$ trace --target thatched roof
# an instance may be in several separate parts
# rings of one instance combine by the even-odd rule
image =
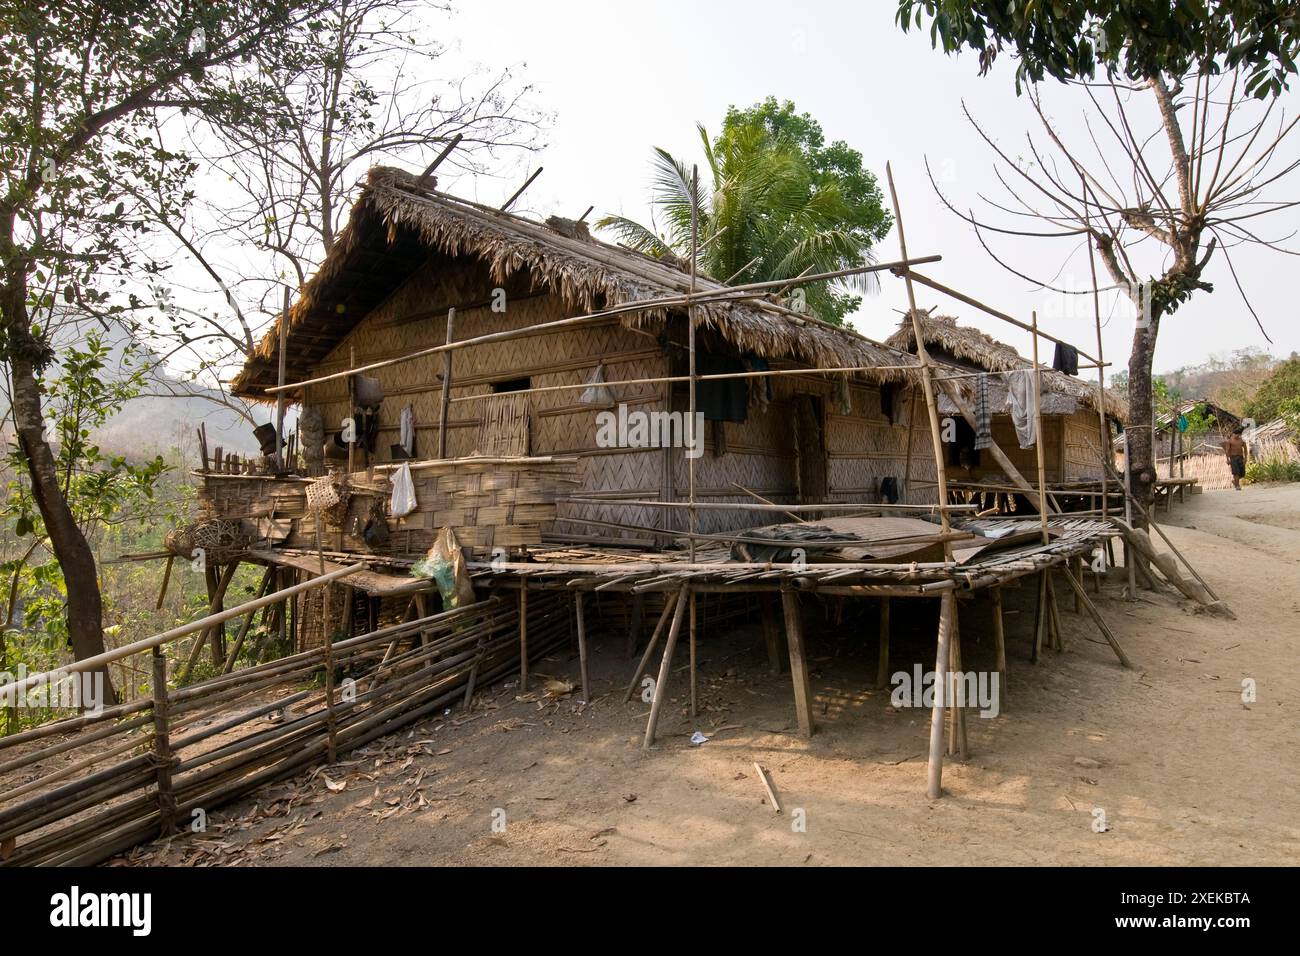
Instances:
[[[926,346],[935,360],[993,372],[1003,372],[1032,367],[1032,362],[1018,353],[1013,347],[994,338],[974,327],[960,325],[955,317],[928,313],[919,310],[919,319]],[[1053,370],[1045,370],[1042,377],[1044,394],[1043,410],[1045,414],[1070,414],[1081,404],[1096,409],[1098,399],[1096,385]],[[910,316],[904,316],[897,330],[885,341],[888,346],[915,354],[915,334]],[[1111,390],[1106,389],[1106,414],[1125,422],[1128,412],[1127,403]],[[998,392],[993,397],[995,410],[999,409]]]
[[[1243,436],[1248,442],[1288,442],[1295,443],[1297,439],[1297,434],[1294,428],[1283,418],[1278,418],[1271,421],[1246,430]]]
[[[473,257],[486,266],[494,284],[525,281],[534,290],[547,289],[562,297],[575,310],[590,311],[689,292],[690,277],[674,265],[590,238],[577,223],[557,220],[543,224],[438,192],[415,176],[394,168],[373,168],[339,237],[315,275],[303,286],[288,315],[287,381],[304,379],[343,336],[431,256]],[[774,299],[756,299],[738,303],[707,303],[696,306],[697,327],[711,329],[742,352],[821,367],[912,366],[916,359],[855,333],[791,311]],[[233,393],[249,398],[264,398],[263,389],[275,384],[280,317],[232,383]],[[628,313],[619,320],[630,327],[661,326],[670,312],[681,315],[680,307]],[[907,378],[911,371],[883,369],[866,377],[881,381]],[[726,288],[723,284],[701,276],[697,287],[703,291]]]

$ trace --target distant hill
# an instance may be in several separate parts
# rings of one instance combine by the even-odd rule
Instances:
[[[152,382],[144,390],[150,393],[131,400],[93,437],[106,453],[136,459],[179,451],[187,464],[198,465],[197,430],[201,423],[205,424],[210,453],[219,445],[223,450],[245,454],[256,454],[259,446],[252,433],[254,426],[234,409],[211,399],[221,399],[220,392],[183,382],[159,366],[150,375]],[[77,323],[64,318],[58,325],[63,331],[55,335],[55,348],[78,342],[91,326],[86,322]],[[119,330],[105,332],[98,326],[94,326],[110,343],[113,355],[119,364],[129,335]],[[269,421],[274,412],[266,407],[253,406],[252,413],[259,423]],[[0,400],[0,412],[8,419],[8,405]],[[162,394],[174,392],[181,397]]]

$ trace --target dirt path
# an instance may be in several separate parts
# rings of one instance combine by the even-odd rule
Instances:
[[[971,758],[945,765],[945,798],[932,802],[924,796],[928,710],[891,708],[888,691],[874,691],[874,606],[864,602],[835,626],[817,602],[807,602],[819,731],[810,742],[795,736],[788,677],[770,677],[757,627],[703,635],[700,646],[703,713],[693,722],[685,714],[685,670],[677,669],[656,750],[640,750],[646,704],[619,702],[632,665],[622,657],[622,635],[600,638],[592,667],[595,702],[516,700],[514,688],[496,688],[471,714],[448,713],[331,768],[212,814],[208,832],[141,848],[120,862],[320,865],[699,864],[1294,864],[1300,861],[1300,681],[1294,667],[1300,647],[1300,485],[1196,495],[1165,517],[1171,536],[1239,615],[1236,622],[1207,617],[1163,594],[1124,604],[1114,584],[1101,608],[1137,667],[1124,671],[1087,620],[1062,603],[1067,650],[1028,664],[1029,588],[1007,593],[1009,682],[1005,712],[993,719],[969,719]],[[917,605],[906,615],[895,601],[894,670],[932,659],[934,610]],[[993,664],[987,602],[962,605],[965,669],[986,670]],[[769,769],[785,812],[777,815],[764,801],[753,762]],[[564,657],[540,668],[559,677],[576,678],[577,661]],[[1257,701],[1242,703],[1244,678],[1256,681]],[[688,741],[696,729],[716,736],[698,747]],[[1108,831],[1093,832],[1096,809],[1104,811]]]

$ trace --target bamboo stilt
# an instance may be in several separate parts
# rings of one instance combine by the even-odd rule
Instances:
[[[665,605],[650,639],[634,673],[624,697],[624,703],[630,701],[638,683],[644,674],[661,635],[666,625],[672,618],[680,592],[672,592],[666,598]]]
[[[693,589],[690,593],[689,619],[689,664],[690,686],[690,716],[695,719],[698,710],[697,691],[697,597]]]
[[[673,656],[688,601],[688,586],[683,585],[677,596],[671,626],[669,630],[658,676],[655,686],[643,744],[644,749],[648,749],[654,744],[658,721],[663,703],[667,696],[667,689]]]
[[[1004,702],[1006,698],[1007,672],[1003,609],[1002,590],[1000,586],[996,586],[991,589],[993,625],[995,642],[996,666],[999,677],[1000,696]]]
[[[584,596],[582,591],[578,590],[574,592],[574,607],[581,676],[582,700],[584,704],[589,704],[591,700],[588,672],[588,650],[584,611]]]
[[[889,680],[890,631],[891,625],[890,618],[891,610],[890,597],[881,597],[879,607],[878,632],[878,662],[876,688],[882,689],[888,686]]]
[[[947,667],[951,634],[954,618],[956,601],[952,590],[942,592],[936,653],[935,676],[935,700],[931,715],[929,754],[927,772],[927,790],[930,799],[939,799],[942,795],[943,733],[945,718]]]

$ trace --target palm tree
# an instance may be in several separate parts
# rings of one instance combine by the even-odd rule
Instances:
[[[654,150],[652,187],[653,199],[652,221],[649,227],[622,216],[605,216],[595,224],[625,246],[653,256],[689,262],[692,209],[698,216],[699,244],[697,270],[725,283],[795,279],[801,275],[841,270],[874,261],[869,232],[855,224],[855,211],[834,177],[817,177],[799,145],[776,138],[758,118],[728,125],[723,135],[713,142],[702,124],[697,126],[706,162],[697,193],[690,166],[661,147]],[[806,286],[795,297],[819,318],[837,323],[861,301],[844,291],[842,285],[822,282]],[[860,292],[875,291],[874,276],[852,279],[846,284]]]

